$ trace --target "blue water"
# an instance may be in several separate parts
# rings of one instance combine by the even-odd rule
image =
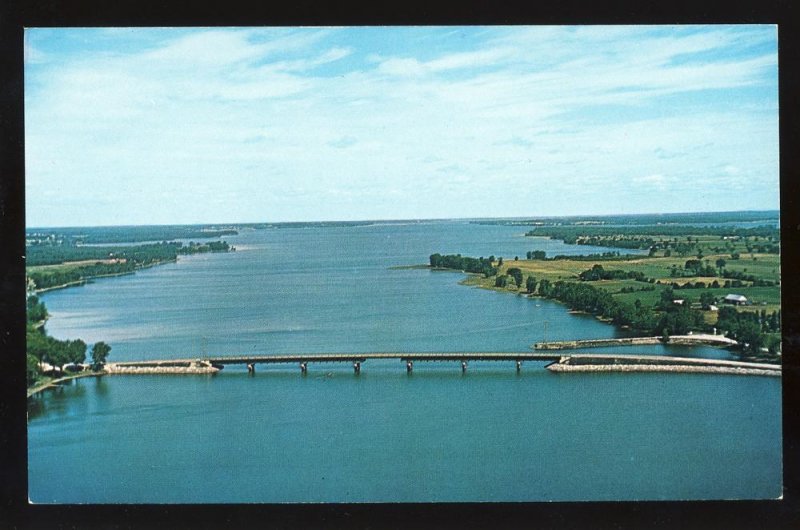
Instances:
[[[260,366],[252,377],[241,367],[229,367],[215,376],[116,376],[80,380],[29,399],[29,497],[35,502],[165,502],[353,502],[771,498],[781,495],[780,378],[684,374],[551,374],[539,363],[526,363],[519,375],[508,363],[471,363],[465,375],[455,363],[417,363],[411,377],[399,361],[367,361],[358,377],[345,365],[311,365],[305,377],[293,366]],[[56,337],[110,342],[114,361],[215,354],[365,351],[528,351],[533,341],[616,336],[614,328],[590,317],[570,314],[561,304],[457,285],[463,274],[422,270],[394,270],[392,266],[425,263],[432,252],[512,258],[538,248],[553,254],[585,253],[587,248],[522,236],[525,228],[436,222],[356,227],[257,230],[226,238],[237,252],[180,257],[179,262],[42,295],[52,316],[46,327]],[[705,347],[654,346],[635,350],[661,354],[727,357],[728,351]]]

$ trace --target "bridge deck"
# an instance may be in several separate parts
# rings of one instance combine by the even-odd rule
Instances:
[[[392,359],[405,361],[522,361],[555,362],[572,365],[585,364],[642,364],[693,365],[758,368],[768,370],[781,370],[781,365],[715,359],[663,356],[640,354],[574,354],[567,352],[551,354],[524,352],[386,352],[382,353],[303,353],[299,354],[220,356],[208,357],[202,359],[214,365],[221,366],[232,364],[259,364],[333,362],[362,363],[371,359]],[[113,363],[118,366],[129,367],[164,366],[177,363],[189,363],[199,359],[173,359],[145,361]]]
[[[238,364],[267,364],[313,362],[364,362],[371,359],[393,359],[403,361],[468,361],[472,360],[493,361],[558,361],[564,356],[560,354],[547,354],[524,352],[473,352],[439,353],[430,352],[418,353],[403,352],[357,353],[306,353],[296,354],[217,356],[207,357],[203,359],[217,365]],[[198,359],[173,359],[169,360],[157,360],[122,362],[114,363],[121,366],[133,366],[162,365],[170,363],[187,363]]]

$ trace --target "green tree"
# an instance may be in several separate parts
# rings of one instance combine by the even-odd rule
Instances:
[[[527,293],[532,294],[535,292],[537,283],[536,279],[532,276],[529,275],[526,279],[526,287]]]
[[[508,275],[497,275],[495,283],[495,287],[499,287],[504,288],[507,286],[508,279]]]
[[[521,287],[523,282],[523,276],[522,271],[518,268],[514,267],[508,269],[507,274],[513,278],[515,283],[517,287]]]
[[[710,292],[704,292],[700,294],[700,302],[704,309],[708,309],[710,305],[713,305],[716,301],[714,294]]]
[[[726,260],[722,258],[718,258],[715,262],[716,267],[721,270],[722,269],[724,268],[726,264]]]
[[[92,348],[91,354],[94,367],[96,369],[100,368],[105,363],[108,356],[112,347],[101,341],[94,344]]]
[[[35,329],[29,325],[27,329],[26,338],[27,354],[32,355],[40,361],[45,360],[49,351],[47,338],[41,329]]]
[[[781,345],[781,341],[780,337],[774,336],[769,336],[766,342],[769,353],[773,355],[777,353]]]
[[[87,345],[82,340],[78,339],[77,340],[69,341],[66,346],[68,362],[79,364],[83,363],[86,359],[86,355]]]
[[[660,299],[658,304],[657,304],[660,309],[664,310],[668,310],[674,307],[673,301],[675,300],[675,296],[674,291],[672,287],[668,287],[660,293]]]
[[[539,283],[538,290],[540,295],[547,298],[551,297],[552,293],[552,286],[551,282],[547,279],[542,279]]]
[[[27,334],[28,341],[27,352],[41,360],[59,368],[70,361],[68,341],[60,341],[41,333],[36,331]]]
[[[39,364],[39,360],[34,356],[30,354],[27,354],[27,360],[26,373],[27,385],[30,386],[37,380],[40,373]]]
[[[762,336],[760,327],[756,322],[750,321],[740,321],[738,328],[736,331],[736,339],[742,346],[743,351],[747,353],[758,353],[764,341],[764,337]]]
[[[678,307],[664,313],[659,320],[655,330],[662,330],[667,329],[670,335],[681,335],[686,333],[692,329],[698,329],[704,326],[703,318],[701,313],[679,305]]]
[[[39,299],[36,295],[29,296],[26,304],[27,312],[27,322],[36,323],[47,319],[48,315],[45,305]]]

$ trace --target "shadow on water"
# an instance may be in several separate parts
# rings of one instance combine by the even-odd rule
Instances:
[[[65,416],[67,415],[72,404],[72,400],[85,397],[87,392],[86,387],[78,379],[72,379],[43,390],[27,399],[27,407],[28,419],[34,419],[50,415]]]
[[[105,378],[106,377],[94,377],[94,390],[97,395],[104,397],[108,395],[109,391],[109,385]]]

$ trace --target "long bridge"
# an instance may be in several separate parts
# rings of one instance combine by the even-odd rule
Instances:
[[[567,352],[553,353],[509,352],[384,352],[380,353],[301,353],[297,354],[213,356],[200,359],[178,359],[109,363],[106,367],[107,373],[214,373],[226,365],[246,364],[249,372],[254,372],[257,364],[297,364],[303,374],[307,373],[309,363],[351,363],[356,374],[361,373],[361,365],[368,360],[385,359],[399,360],[404,363],[408,373],[412,373],[415,362],[460,362],[462,372],[466,372],[469,362],[476,361],[511,361],[519,372],[524,361],[549,362],[546,368],[558,372],[585,371],[657,371],[727,373],[780,376],[782,367],[778,364],[711,359],[634,354],[576,354]]]

